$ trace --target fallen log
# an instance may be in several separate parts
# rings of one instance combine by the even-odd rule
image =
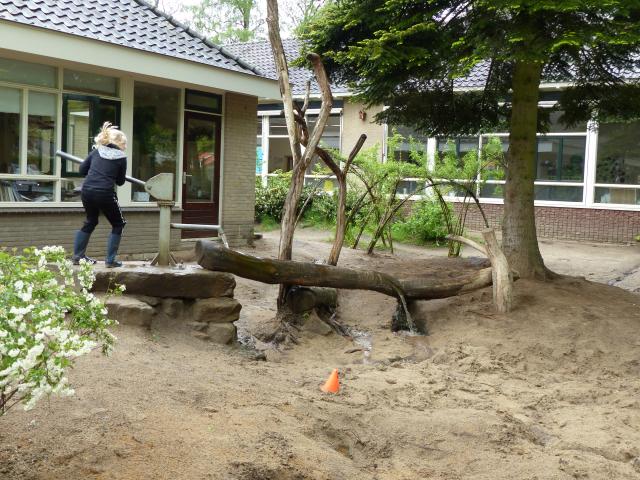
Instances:
[[[216,242],[201,240],[196,243],[196,258],[199,265],[208,270],[231,273],[241,277],[269,284],[282,284],[312,287],[325,287],[341,289],[370,290],[403,300],[426,300],[451,297],[489,286],[492,282],[492,268],[486,268],[455,280],[413,279],[405,280],[396,278],[385,273],[372,270],[360,270],[314,263],[263,258],[248,255],[226,248]]]

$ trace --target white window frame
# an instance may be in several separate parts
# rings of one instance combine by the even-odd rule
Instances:
[[[601,203],[595,203],[595,188],[600,187],[607,188],[640,189],[640,184],[605,184],[596,182],[596,178],[598,143],[598,126],[596,122],[590,120],[584,132],[552,132],[544,134],[538,132],[537,137],[585,137],[584,177],[582,182],[569,181],[565,182],[536,180],[533,185],[566,186],[575,186],[583,188],[582,200],[578,202],[535,200],[533,205],[543,207],[576,208],[601,210],[632,211],[640,211],[640,205]],[[427,157],[432,168],[437,154],[437,138],[429,137],[427,144]],[[478,151],[481,149],[482,139],[492,137],[508,137],[509,133],[496,133],[476,135],[479,139]],[[503,198],[477,197],[481,204],[504,204]],[[389,126],[384,123],[383,162],[387,162],[386,143],[390,131]],[[485,180],[485,184],[504,184],[505,180]],[[461,202],[464,198],[451,196],[446,199],[455,202]],[[542,102],[541,106],[553,106],[556,102]],[[412,196],[417,200],[426,197],[418,194]],[[398,198],[404,198],[407,196],[399,193]],[[407,178],[406,181],[414,181],[418,179]]]
[[[257,112],[257,117],[262,119],[262,135],[256,135],[256,138],[261,138],[262,142],[262,153],[263,157],[262,164],[262,170],[260,174],[256,173],[257,177],[261,178],[262,185],[266,187],[269,177],[275,177],[278,175],[273,173],[268,173],[269,165],[269,155],[270,139],[289,139],[288,135],[271,135],[269,131],[270,129],[270,118],[274,116],[280,116],[284,113],[282,109],[264,110]],[[339,137],[339,149],[342,151],[344,127],[344,119],[343,108],[338,107],[331,110],[331,115],[339,115],[339,126],[340,130]],[[320,179],[335,180],[335,175],[323,175],[305,174],[305,184],[310,180]],[[307,115],[316,115],[321,111],[318,109],[311,109],[306,112]]]

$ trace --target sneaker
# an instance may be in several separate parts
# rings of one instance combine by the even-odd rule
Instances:
[[[72,263],[75,265],[79,265],[81,261],[81,260],[85,260],[89,264],[93,265],[97,264],[97,260],[91,258],[87,256],[83,256],[81,257],[76,257],[72,259]]]
[[[123,263],[119,261],[115,261],[111,263],[105,263],[106,268],[118,268],[123,266]]]

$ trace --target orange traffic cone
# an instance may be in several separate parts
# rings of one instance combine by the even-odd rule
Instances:
[[[321,390],[326,393],[338,393],[340,386],[339,382],[338,369],[334,369],[328,379],[323,386],[320,387]]]

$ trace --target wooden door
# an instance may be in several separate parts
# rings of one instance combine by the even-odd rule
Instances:
[[[184,137],[183,206],[183,223],[218,225],[219,220],[220,161],[221,117],[188,111],[185,114]],[[216,236],[216,232],[201,232],[182,230],[182,238],[210,237]]]

